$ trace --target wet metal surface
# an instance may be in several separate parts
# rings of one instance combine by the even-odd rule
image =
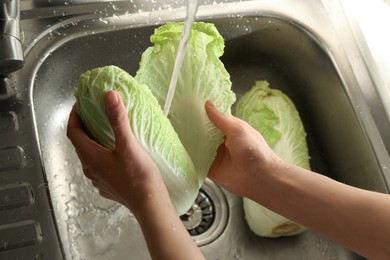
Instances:
[[[128,14],[118,9],[115,14],[98,13],[21,21],[24,31],[25,67],[10,78],[11,93],[0,100],[0,259],[7,259],[33,255],[47,259],[111,259],[150,259],[139,226],[131,213],[120,205],[102,198],[83,175],[80,163],[65,133],[69,112],[75,101],[73,94],[80,74],[89,69],[106,65],[118,65],[134,76],[142,53],[150,44],[149,38],[158,24],[183,19],[184,9],[163,9],[154,12]],[[294,5],[294,13],[291,7],[293,1],[285,1],[281,4],[273,4],[266,1],[249,1],[222,5],[200,6],[197,20],[213,22],[226,40],[225,52],[222,59],[231,77],[238,98],[258,80],[268,80],[271,87],[283,90],[296,104],[306,128],[312,169],[348,184],[382,192],[388,192],[389,158],[385,143],[379,134],[370,106],[360,89],[361,85],[351,68],[356,65],[345,55],[341,39],[337,38],[334,27],[321,4]],[[249,230],[243,214],[242,199],[211,184],[203,191],[223,200],[212,199],[215,219],[220,213],[226,224],[210,227],[217,235],[210,242],[198,243],[206,259],[360,259],[354,253],[310,230],[298,236],[278,239],[266,239],[258,237]],[[8,236],[16,230],[26,232],[24,237]],[[206,236],[195,240],[202,241]],[[11,237],[3,241],[3,237]]]

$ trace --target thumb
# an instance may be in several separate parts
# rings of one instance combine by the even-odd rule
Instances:
[[[205,106],[206,113],[211,122],[225,134],[225,137],[231,126],[233,122],[234,124],[234,119],[230,116],[218,110],[211,101],[206,101]]]
[[[128,118],[127,111],[119,95],[114,91],[108,91],[105,96],[105,100],[106,112],[108,119],[113,130],[115,137],[115,147],[120,149],[125,147],[129,141],[132,136],[132,132],[130,126]]]

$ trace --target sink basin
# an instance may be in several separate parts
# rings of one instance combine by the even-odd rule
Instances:
[[[117,65],[135,76],[142,52],[150,45],[149,38],[158,24],[183,19],[184,9],[146,13],[126,14],[103,17],[99,14],[71,17],[45,27],[42,33],[25,46],[26,66],[14,76],[13,83],[21,89],[16,91],[14,100],[9,102],[11,114],[2,113],[3,118],[18,116],[17,132],[28,136],[21,140],[29,145],[20,145],[12,141],[6,141],[0,148],[18,146],[24,160],[17,168],[34,171],[40,176],[39,180],[27,179],[23,187],[31,190],[33,201],[23,207],[32,207],[42,199],[41,210],[32,211],[41,231],[39,240],[34,238],[33,243],[25,246],[36,249],[37,256],[46,256],[50,259],[149,259],[149,255],[139,227],[133,215],[122,206],[101,197],[82,173],[82,169],[73,147],[66,136],[66,128],[69,112],[75,101],[73,94],[80,74],[89,69],[106,65]],[[315,8],[321,24],[309,16],[303,16],[298,12],[305,12],[314,6],[298,6],[293,13],[285,6],[259,1],[203,6],[198,11],[198,20],[214,23],[227,42],[222,59],[233,83],[233,88],[238,98],[258,80],[268,80],[271,87],[283,90],[296,104],[305,126],[313,170],[345,183],[366,189],[388,193],[388,153],[374,122],[359,83],[335,34],[327,35],[334,30],[324,8]],[[358,255],[310,230],[298,236],[274,239],[261,238],[252,233],[246,223],[242,207],[242,199],[222,189],[208,179],[201,191],[198,203],[193,211],[207,210],[207,227],[194,227],[186,217],[181,218],[207,259],[361,259]],[[20,245],[15,249],[0,249],[0,258],[20,255],[25,245]],[[10,218],[2,217],[8,223],[12,222]],[[14,137],[17,133],[4,135]],[[38,219],[48,220],[42,224]]]

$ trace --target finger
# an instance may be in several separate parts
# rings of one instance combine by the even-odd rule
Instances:
[[[95,175],[93,171],[89,170],[88,169],[88,168],[83,165],[83,172],[85,177],[89,179],[92,183],[93,184],[95,183],[99,180],[98,176]]]
[[[82,128],[82,123],[80,118],[77,113],[76,106],[76,104],[74,104],[71,110],[70,115],[68,121],[68,130],[69,128],[69,127],[76,128]]]
[[[116,201],[114,198],[114,196],[112,194],[99,189],[99,194],[103,197],[110,200]]]
[[[111,126],[114,132],[115,138],[116,148],[121,149],[127,146],[133,136],[130,126],[128,118],[127,111],[120,97],[116,92],[112,91],[107,91],[105,98],[106,112]]]
[[[206,101],[205,106],[205,108],[207,115],[211,122],[215,124],[217,128],[219,128],[226,136],[226,134],[229,130],[234,122],[235,122],[233,118],[233,117],[223,113],[217,109],[211,101]]]
[[[85,156],[87,154],[98,146],[95,141],[92,140],[83,129],[83,125],[80,118],[77,113],[75,104],[70,113],[67,128],[67,135],[70,140],[75,148],[79,157]]]
[[[92,185],[100,191],[108,192],[107,191],[107,190],[104,185],[100,184],[98,181],[99,180],[91,180]]]
[[[217,173],[221,165],[223,165],[225,159],[228,158],[229,154],[229,153],[224,143],[222,143],[218,148],[216,157],[211,165],[207,176],[214,180],[215,174],[216,173]]]

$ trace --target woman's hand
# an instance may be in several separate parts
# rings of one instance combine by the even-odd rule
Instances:
[[[170,200],[169,195],[158,168],[153,161],[138,143],[131,130],[126,110],[118,94],[110,90],[106,95],[106,112],[110,123],[115,135],[115,148],[109,149],[98,144],[87,135],[83,129],[82,123],[74,106],[69,119],[67,133],[74,146],[79,157],[85,174],[104,197],[117,201],[130,209],[138,220],[151,255],[153,259],[204,259],[200,251],[183,225]]]
[[[269,147],[261,135],[241,119],[218,112],[209,101],[206,105],[206,111],[210,120],[225,134],[225,142],[220,147],[215,160],[210,169],[209,176],[224,187],[234,193],[251,199],[273,211],[324,235],[336,241],[370,259],[390,259],[390,249],[388,245],[390,238],[390,198],[388,194],[377,193],[349,186],[324,176],[282,161]]]
[[[281,159],[277,156],[267,144],[262,136],[246,122],[233,116],[227,115],[217,110],[212,103],[208,101],[205,106],[206,112],[209,118],[225,135],[225,141],[218,149],[216,158],[211,166],[208,176],[215,181],[228,190],[240,196],[248,196],[249,188],[258,177],[258,173],[266,172],[273,168],[276,163],[283,163]]]
[[[127,206],[135,215],[144,204],[146,200],[155,194],[164,194],[168,197],[167,191],[160,174],[159,170],[152,160],[139,145],[132,132],[129,123],[126,110],[118,94],[110,90],[105,96],[106,108],[106,112],[110,123],[115,135],[115,148],[111,149],[106,148],[98,144],[87,135],[83,128],[82,122],[78,115],[74,106],[70,114],[67,131],[67,135],[72,142],[80,159],[85,176],[91,180],[93,185],[97,188],[102,196],[120,203]]]

